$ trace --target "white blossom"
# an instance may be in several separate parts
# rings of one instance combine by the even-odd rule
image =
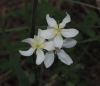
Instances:
[[[64,28],[67,23],[71,21],[70,15],[66,13],[67,14],[65,18],[64,18],[60,24],[57,24],[57,23],[54,18],[51,18],[48,13],[46,16],[46,18],[48,25],[48,26],[47,30],[39,30],[39,35],[44,38],[47,39],[49,39],[54,38],[54,42],[55,46],[56,47],[60,49],[61,48],[63,44],[63,40],[62,36],[66,38],[70,38],[76,36],[79,32],[79,31],[73,28],[67,29]]]
[[[34,36],[33,40],[32,38],[29,38],[22,40],[22,42],[29,43],[31,46],[29,50],[25,51],[19,50],[20,54],[24,56],[31,56],[35,51],[36,50],[37,59],[36,60],[36,64],[38,65],[42,63],[44,61],[45,57],[43,50],[44,49],[46,49],[48,51],[54,50],[55,48],[54,43],[52,41],[46,42],[44,38],[42,38],[39,36]]]
[[[60,49],[56,48],[55,50],[57,51],[51,51],[47,52],[45,56],[44,63],[46,67],[47,68],[51,66],[53,64],[55,56],[54,58],[54,52],[56,52],[58,56],[58,57],[61,61],[62,62],[67,65],[69,65],[73,63],[73,61],[67,53],[62,49]],[[77,41],[73,39],[65,39],[63,43],[63,46],[61,47],[70,48],[76,45]]]

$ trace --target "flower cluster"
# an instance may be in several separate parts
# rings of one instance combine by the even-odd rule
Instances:
[[[74,39],[71,38],[74,37],[79,33],[79,31],[73,28],[67,29],[64,28],[66,24],[70,22],[71,20],[70,15],[66,13],[66,17],[64,18],[60,24],[57,24],[57,23],[54,18],[51,18],[48,13],[46,16],[46,18],[48,25],[47,29],[45,30],[38,29],[38,36],[34,36],[34,38],[28,38],[24,40],[21,41],[24,42],[25,42],[30,44],[31,46],[31,48],[29,50],[25,51],[19,50],[20,54],[24,56],[31,56],[35,51],[36,50],[37,59],[36,60],[36,64],[38,65],[42,63],[43,61],[46,67],[47,68],[51,66],[53,64],[55,56],[54,58],[55,51],[56,53],[57,54],[59,59],[64,63],[68,65],[72,64],[73,62],[69,55],[62,49],[63,47],[66,48],[70,48],[76,45],[77,41]],[[47,50],[46,54],[44,54],[43,49]],[[65,39],[62,38],[64,37]]]

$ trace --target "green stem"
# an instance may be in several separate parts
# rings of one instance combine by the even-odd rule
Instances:
[[[32,21],[32,26],[30,32],[30,37],[33,38],[35,34],[36,26],[36,14],[38,2],[38,0],[34,0],[33,4],[33,8]],[[33,56],[33,62],[35,75],[35,86],[39,86],[38,79],[37,80],[37,75],[36,62],[35,63],[36,59],[36,55],[34,53]]]
[[[30,35],[33,39],[35,33],[36,25],[36,14],[38,2],[38,0],[34,0],[33,7],[33,8],[32,21],[32,26],[30,34]]]
[[[37,76],[37,71],[36,64],[35,60],[36,62],[36,56],[37,55],[33,54],[33,63],[34,67],[35,79],[35,85],[38,86],[39,86],[39,84]]]

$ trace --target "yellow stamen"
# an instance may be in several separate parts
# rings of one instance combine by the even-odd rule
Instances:
[[[40,41],[40,39],[36,39],[38,40],[33,40],[32,44],[32,48],[37,48],[42,49],[45,45],[45,43]]]
[[[54,34],[59,35],[61,34],[61,29],[63,28],[59,28],[59,24],[57,24],[54,28]]]

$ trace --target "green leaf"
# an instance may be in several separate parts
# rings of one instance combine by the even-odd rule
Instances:
[[[83,43],[96,41],[100,41],[100,35],[96,36],[92,38],[85,40],[78,42],[79,43]]]
[[[27,26],[23,26],[23,27],[12,28],[7,30],[4,31],[6,32],[17,32],[28,29],[28,27]],[[1,34],[1,29],[0,32]]]
[[[1,70],[9,69],[9,60],[5,59],[1,59],[0,62],[0,66]]]
[[[100,10],[100,8],[92,5],[81,2],[77,1],[69,0],[65,0],[71,2],[82,5],[90,7],[96,9]]]
[[[78,24],[82,27],[81,28],[80,30],[84,33],[91,37],[97,36],[96,35],[95,31],[93,27],[94,25],[95,27],[95,25],[99,18],[98,18],[97,14],[93,11],[91,11],[87,16],[85,15],[79,15],[82,17],[83,21],[80,23]],[[83,27],[86,26],[88,27]]]
[[[19,82],[19,86],[28,86],[29,84],[29,82],[21,67],[18,60],[18,55],[15,54],[17,53],[15,53],[13,48],[8,38],[7,37],[7,36],[4,29],[3,28],[1,23],[0,22],[0,26],[2,33],[2,35],[4,39],[4,41],[9,52],[10,61],[15,71]]]
[[[75,86],[72,82],[68,82],[67,85],[68,86]]]

